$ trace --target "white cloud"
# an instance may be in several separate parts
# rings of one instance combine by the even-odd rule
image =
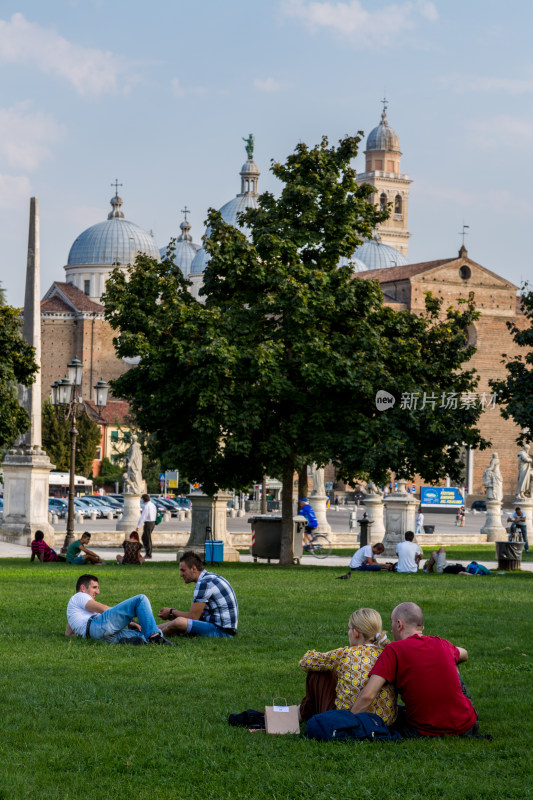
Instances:
[[[483,120],[473,120],[467,123],[470,142],[478,146],[501,149],[503,143],[512,143],[513,147],[524,145],[529,147],[533,136],[533,123],[526,121],[520,117],[514,117],[507,115],[501,115]]]
[[[533,78],[506,78],[475,76],[467,76],[456,74],[441,79],[441,84],[457,92],[468,92],[472,91],[491,92],[495,92],[499,91],[512,95],[518,95],[533,92]]]
[[[195,87],[184,87],[180,82],[179,78],[175,78],[171,80],[172,91],[176,98],[182,98],[189,95],[204,95],[208,90],[204,87],[199,86]]]
[[[438,18],[438,13],[434,3],[427,0],[409,0],[399,4],[392,3],[380,9],[368,11],[359,0],[351,0],[347,2],[320,2],[316,0],[282,0],[281,10],[287,16],[300,20],[313,32],[323,29],[330,29],[342,37],[362,46],[386,45],[391,43],[403,33],[415,28],[420,19],[435,22]]]
[[[284,84],[271,77],[268,77],[264,79],[254,79],[254,86],[256,90],[268,93],[272,93],[285,90],[285,89],[289,88],[287,84]]]
[[[127,90],[135,78],[134,76],[126,77],[128,67],[121,59],[109,52],[80,46],[71,43],[51,28],[45,28],[29,21],[20,13],[15,13],[10,20],[0,20],[0,60],[8,63],[33,64],[44,73],[56,75],[70,82],[81,95],[95,95]]]
[[[24,203],[27,203],[31,193],[30,180],[25,176],[15,176],[0,174],[0,210],[3,212],[13,212],[14,209],[22,211]],[[2,221],[5,223],[5,217]]]
[[[42,112],[31,112],[28,101],[9,108],[0,108],[0,155],[10,167],[23,169],[29,171],[36,169],[42,161],[50,157],[50,145],[63,139],[65,134],[65,128],[57,123],[52,115]]]

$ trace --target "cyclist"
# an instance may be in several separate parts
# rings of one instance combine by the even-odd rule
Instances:
[[[301,498],[299,501],[299,513],[307,519],[307,524],[305,530],[306,541],[307,543],[304,547],[305,551],[310,552],[312,547],[308,546],[313,542],[314,535],[313,535],[318,526],[318,522],[313,509],[307,498]]]

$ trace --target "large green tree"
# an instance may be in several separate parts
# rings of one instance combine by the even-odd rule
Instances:
[[[35,374],[38,368],[34,358],[35,350],[22,338],[20,323],[20,310],[4,304],[0,297],[0,452],[6,448],[28,429],[30,421],[27,412],[19,405],[17,385],[29,386],[35,381]]]
[[[119,356],[141,356],[140,364],[115,381],[114,392],[130,401],[139,427],[157,434],[158,449],[166,464],[172,461],[211,492],[219,488],[241,487],[267,473],[283,480],[283,526],[282,563],[292,561],[292,492],[294,471],[312,460],[321,465],[332,459],[348,478],[361,472],[383,481],[391,468],[405,478],[420,471],[429,479],[453,475],[462,444],[480,444],[479,432],[472,428],[481,410],[477,407],[436,410],[427,399],[433,395],[473,390],[476,377],[459,369],[474,351],[464,346],[466,329],[476,315],[471,303],[447,312],[431,297],[424,317],[385,308],[378,282],[354,279],[350,265],[338,266],[385,215],[371,203],[371,187],[357,185],[350,163],[356,154],[359,137],[347,137],[331,148],[325,139],[313,149],[301,143],[285,164],[274,163],[271,170],[283,185],[278,199],[268,192],[260,196],[258,209],[248,210],[240,220],[248,226],[248,238],[212,211],[209,216],[210,235],[205,244],[211,258],[204,275],[203,303],[193,300],[171,254],[160,264],[141,255],[127,277],[118,269],[107,284],[106,316],[120,334],[116,341]],[[389,412],[378,411],[375,400],[378,389],[390,393],[397,401]],[[426,393],[424,408],[407,408],[401,399],[416,392]]]
[[[70,438],[71,420],[65,418],[62,412],[54,407],[49,400],[45,400],[42,411],[42,436],[43,446],[56,470],[61,471],[70,471]],[[92,474],[93,462],[96,456],[96,449],[101,439],[100,426],[84,411],[78,418],[76,424],[78,432],[76,443],[76,460],[75,465],[77,474],[90,478]]]
[[[508,321],[507,325],[515,342],[524,351],[509,360],[505,364],[508,374],[505,379],[498,381],[491,381],[490,384],[497,396],[497,401],[501,406],[501,414],[506,419],[512,418],[522,430],[516,440],[521,444],[533,441],[533,290],[529,290],[526,283],[521,296],[521,302],[524,315],[529,322],[529,326],[520,327]],[[504,354],[504,360],[508,357]]]

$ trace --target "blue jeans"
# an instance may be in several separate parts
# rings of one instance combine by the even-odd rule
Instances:
[[[511,526],[511,531],[513,534],[517,527],[521,532],[524,545],[525,552],[527,553],[529,552],[529,548],[527,534],[527,529],[526,525],[524,525],[514,522]]]
[[[191,620],[190,630],[188,630],[189,635],[212,637],[231,637],[231,634],[219,628],[212,623],[194,620]]]
[[[153,634],[160,632],[153,615],[150,602],[145,595],[140,594],[122,602],[98,615],[91,621],[90,630],[90,638],[113,643],[118,643],[134,638],[141,638],[145,641]],[[126,627],[135,617],[136,616],[143,632],[131,630]]]

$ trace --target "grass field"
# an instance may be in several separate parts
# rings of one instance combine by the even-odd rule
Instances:
[[[247,800],[373,798],[531,798],[531,773],[533,649],[531,602],[533,574],[523,573],[478,578],[444,575],[357,574],[349,581],[334,580],[339,568],[315,567],[283,568],[261,564],[224,565],[218,570],[232,582],[239,600],[241,617],[238,636],[228,640],[182,640],[177,647],[130,647],[64,638],[66,604],[80,570],[64,565],[39,565],[11,559],[0,561],[0,662],[2,669],[0,760],[0,800],[85,800],[193,798]],[[387,624],[393,605],[408,599],[418,602],[426,613],[426,633],[440,635],[467,648],[471,659],[461,670],[479,713],[482,732],[493,734],[493,741],[459,739],[413,740],[397,743],[315,743],[298,736],[273,737],[227,726],[228,713],[262,707],[281,695],[294,704],[301,699],[305,677],[296,664],[309,646],[325,650],[347,644],[347,619],[352,610],[363,605],[377,607]],[[142,568],[97,567],[104,603],[113,604],[141,591],[148,595],[156,612],[163,605],[188,608],[193,591],[179,580],[176,563],[154,563]]]

